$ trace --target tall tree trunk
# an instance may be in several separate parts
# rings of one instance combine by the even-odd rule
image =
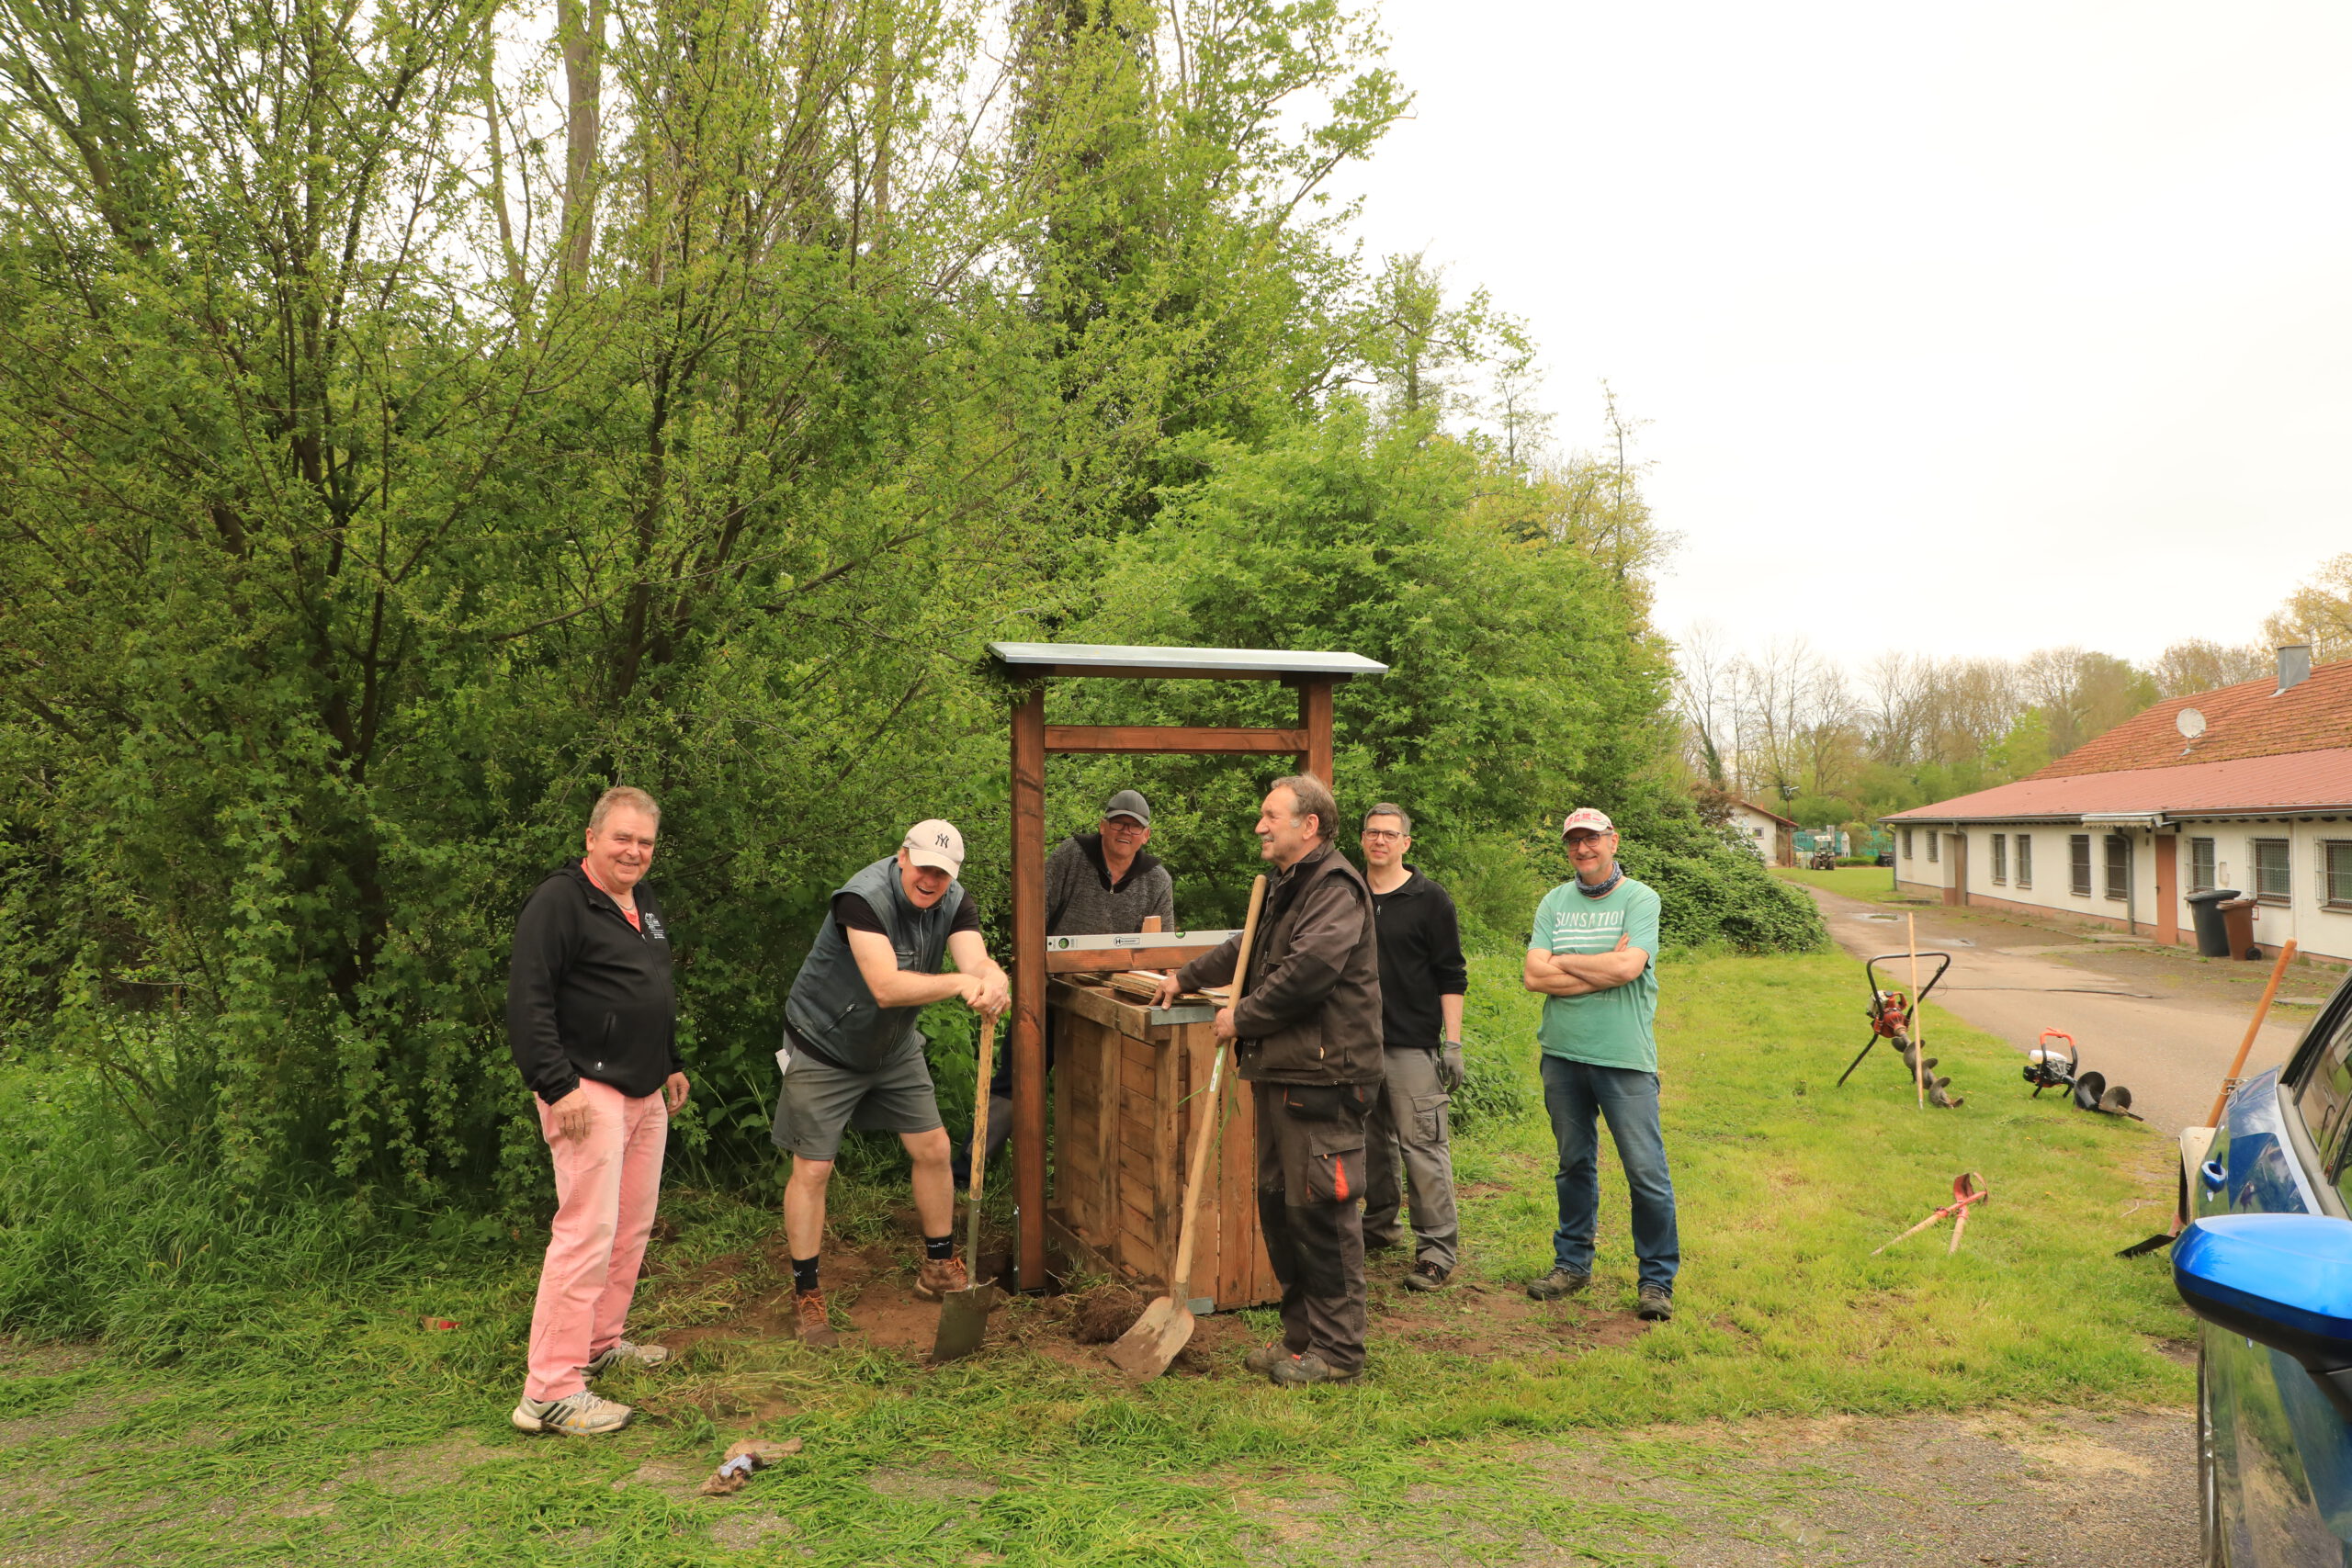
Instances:
[[[567,96],[567,157],[562,205],[561,276],[569,283],[583,276],[594,247],[594,170],[601,127],[602,62],[607,0],[588,0],[584,18],[580,0],[558,0],[558,29],[564,61]]]

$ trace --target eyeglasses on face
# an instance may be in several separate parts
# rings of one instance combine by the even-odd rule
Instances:
[[[1367,840],[1393,840],[1405,839],[1407,835],[1400,830],[1366,829],[1363,830],[1362,837]]]

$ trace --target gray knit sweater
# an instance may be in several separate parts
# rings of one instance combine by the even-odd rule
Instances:
[[[1146,916],[1159,915],[1162,930],[1175,930],[1171,876],[1161,863],[1148,853],[1139,852],[1125,876],[1114,886],[1102,854],[1100,833],[1073,834],[1056,848],[1046,863],[1048,935],[1098,935],[1139,932]]]

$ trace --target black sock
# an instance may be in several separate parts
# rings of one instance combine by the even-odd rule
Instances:
[[[805,1294],[816,1292],[819,1288],[819,1258],[813,1256],[807,1258],[795,1258],[791,1260],[796,1293]]]
[[[953,1258],[954,1252],[954,1239],[952,1232],[948,1235],[936,1237],[925,1237],[925,1257],[927,1260],[945,1260]]]

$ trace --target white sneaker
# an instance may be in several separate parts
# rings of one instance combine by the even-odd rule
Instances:
[[[631,1406],[605,1400],[585,1390],[553,1401],[536,1401],[525,1397],[511,1415],[514,1427],[526,1432],[549,1432],[576,1436],[600,1435],[614,1432],[625,1426],[634,1413]]]
[[[670,1359],[670,1350],[660,1345],[639,1345],[623,1337],[581,1369],[583,1376],[592,1378],[616,1366],[626,1364],[644,1369],[661,1366]]]

